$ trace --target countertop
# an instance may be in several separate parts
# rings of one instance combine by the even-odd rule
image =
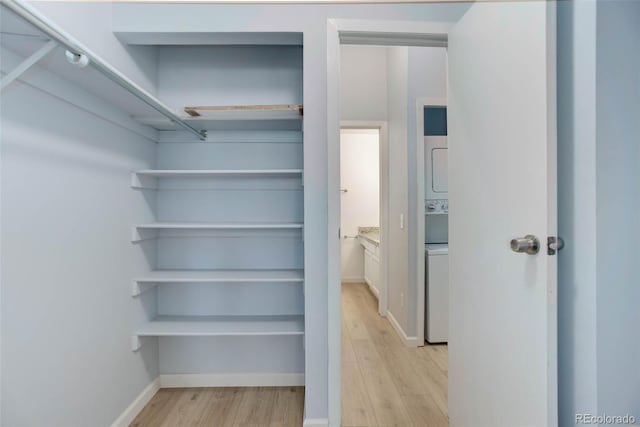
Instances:
[[[380,244],[380,231],[379,227],[358,227],[358,236],[368,241],[377,246],[381,245]]]

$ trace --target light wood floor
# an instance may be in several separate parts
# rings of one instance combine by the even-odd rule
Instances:
[[[300,427],[303,421],[304,387],[260,387],[244,388],[234,387],[232,388],[204,388],[162,389],[158,392],[130,425],[130,427],[178,427],[182,426],[199,427],[247,426],[256,427]]]
[[[342,288],[342,426],[430,426],[448,426],[447,407],[447,345],[426,346],[417,348],[406,348],[388,321],[377,314],[377,301],[365,284],[345,284]]]
[[[351,427],[407,426],[448,426],[447,409],[447,347],[443,345],[414,348],[405,347],[387,320],[377,315],[377,301],[365,284],[347,284],[342,286],[342,425]],[[259,387],[245,388],[161,389],[130,425],[134,427],[223,426],[279,427],[302,426],[304,389],[300,387]]]

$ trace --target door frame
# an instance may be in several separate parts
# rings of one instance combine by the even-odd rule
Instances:
[[[389,257],[387,251],[388,240],[389,220],[388,214],[389,194],[388,167],[389,169],[387,130],[387,121],[359,121],[340,121],[340,129],[374,129],[379,131],[379,203],[380,239],[379,248],[380,270],[380,286],[378,300],[378,312],[382,317],[386,317],[388,304],[388,263]]]
[[[340,247],[341,243],[339,230],[340,224],[340,132],[340,44],[351,44],[403,46],[446,47],[449,31],[455,23],[408,21],[356,20],[327,19],[327,110],[328,218],[327,241],[328,259],[328,413],[330,426],[339,426],[341,417],[341,261]],[[421,264],[423,256],[419,256],[417,264]],[[424,296],[424,280],[422,281],[422,291]],[[422,173],[424,181],[424,166],[422,166]],[[425,188],[418,183],[418,189]],[[421,255],[425,249],[421,246]]]
[[[424,161],[424,107],[429,106],[447,106],[447,98],[438,98],[426,97],[416,99],[416,160],[417,182],[416,200],[417,236],[425,236],[426,231],[425,202],[425,177],[426,171]],[[417,302],[416,319],[417,325],[416,334],[421,346],[423,346],[425,341],[425,314],[426,276],[426,269],[425,262],[421,262],[422,257],[417,259]],[[425,253],[424,240],[418,237],[416,251],[418,254]]]

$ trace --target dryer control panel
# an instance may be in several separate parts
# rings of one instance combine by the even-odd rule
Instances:
[[[448,199],[429,199],[425,201],[425,213],[429,215],[430,214],[448,214]]]

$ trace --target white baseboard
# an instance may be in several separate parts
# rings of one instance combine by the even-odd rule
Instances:
[[[370,281],[366,281],[366,283],[368,286],[372,294],[379,300],[379,290],[373,286],[373,285]]]
[[[160,388],[160,378],[156,378],[146,387],[113,423],[110,427],[128,427],[135,418],[156,393]]]
[[[365,280],[363,276],[361,277],[342,277],[341,279],[341,283],[345,284],[352,283],[365,283]]]
[[[165,388],[204,387],[232,387],[237,386],[242,387],[265,386],[304,386],[305,382],[303,373],[276,373],[274,374],[161,374],[159,378],[160,387]]]
[[[395,318],[390,310],[387,310],[386,317],[394,329],[398,334],[402,340],[404,344],[408,347],[416,347],[422,345],[416,336],[410,336],[412,337],[407,336],[405,332],[401,326]]]
[[[303,422],[303,426],[306,427],[328,427],[329,425],[328,419],[313,419],[305,418]]]

